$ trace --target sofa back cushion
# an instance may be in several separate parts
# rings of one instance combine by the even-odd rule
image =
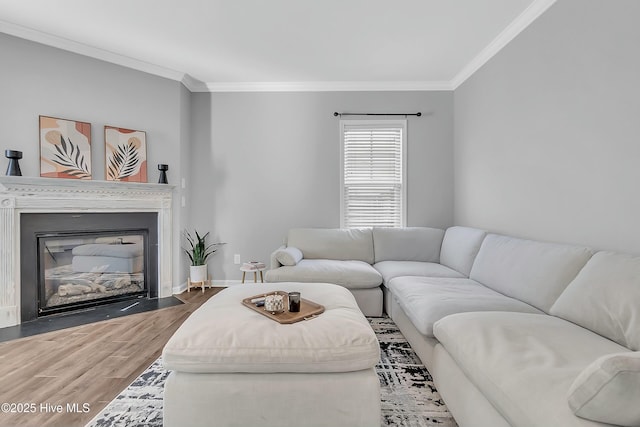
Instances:
[[[561,295],[551,309],[550,313],[600,334],[634,351],[640,351],[640,257],[612,252],[599,252],[594,255]]]
[[[407,227],[403,228],[373,228],[373,235],[375,262],[388,261],[406,261],[439,262],[440,250],[444,234],[444,230],[435,228],[421,227]]]
[[[440,254],[440,263],[459,272],[468,277],[470,273],[475,258],[487,233],[483,230],[467,227],[455,226],[449,228],[445,231]]]
[[[298,248],[302,253],[305,259],[358,260],[373,264],[374,260],[373,247],[372,229],[331,229],[309,228],[298,228],[296,229],[291,229],[288,234],[287,245]]]
[[[589,248],[528,240],[493,234],[488,234],[483,241],[470,273],[471,278],[503,294],[523,301],[547,313],[560,295],[587,262],[593,253]]]

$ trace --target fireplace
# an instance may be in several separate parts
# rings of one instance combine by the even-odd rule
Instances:
[[[175,187],[165,184],[110,182],[93,180],[57,179],[21,176],[0,176],[0,328],[18,325],[25,319],[37,317],[39,292],[35,285],[38,273],[49,266],[37,263],[38,247],[37,241],[28,252],[23,246],[22,240],[24,220],[31,214],[55,214],[68,215],[66,228],[56,230],[52,227],[31,230],[32,238],[35,231],[40,232],[44,243],[63,257],[73,256],[73,249],[65,248],[70,243],[49,241],[46,233],[56,231],[68,234],[63,236],[81,240],[78,244],[107,244],[106,238],[127,243],[131,233],[141,235],[149,264],[144,267],[145,285],[149,297],[165,298],[173,295],[173,272],[180,258],[171,256],[179,251],[179,243],[173,223],[172,207],[176,203],[172,196]],[[96,229],[97,222],[91,214],[123,214],[120,220]],[[129,214],[147,214],[154,217],[154,225],[136,225]],[[33,280],[23,282],[23,262],[25,258],[31,261]],[[78,231],[90,232],[84,236],[69,236]],[[91,218],[88,222],[89,227],[84,226],[80,217]],[[28,308],[23,293],[30,292]],[[49,292],[59,284],[49,284]],[[145,240],[143,229],[150,231]],[[24,316],[23,310],[31,313]],[[64,240],[54,236],[53,240]],[[102,236],[90,233],[107,234]],[[44,296],[48,295],[45,287]],[[81,288],[70,291],[78,292]]]
[[[24,213],[21,219],[21,318],[23,322],[43,316],[129,299],[157,296],[157,248],[158,241],[157,232],[157,215],[153,213],[132,212],[128,213]]]
[[[37,257],[38,276],[37,281],[38,316],[42,316],[68,310],[147,295],[148,291],[146,275],[146,230],[119,233],[109,232],[94,233],[90,232],[74,233],[67,235],[62,233],[44,234],[37,237],[38,246]],[[29,281],[23,281],[23,286]]]

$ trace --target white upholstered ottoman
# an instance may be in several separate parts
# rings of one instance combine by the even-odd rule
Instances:
[[[380,427],[380,400],[379,381],[374,368],[379,359],[379,346],[373,330],[359,309],[353,296],[346,288],[337,285],[318,283],[272,283],[235,286],[222,291],[204,304],[187,319],[165,346],[162,359],[166,368],[172,371],[166,381],[164,393],[164,427],[226,426],[303,427],[309,426]],[[280,324],[242,305],[242,299],[274,290],[300,291],[302,297],[325,306],[325,312],[313,319],[288,325]]]

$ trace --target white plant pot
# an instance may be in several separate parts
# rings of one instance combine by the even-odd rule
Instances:
[[[208,277],[207,276],[208,271],[207,269],[207,265],[202,265],[200,266],[190,266],[190,281],[193,282],[202,282],[206,281]]]

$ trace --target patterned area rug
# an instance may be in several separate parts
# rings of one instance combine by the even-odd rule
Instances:
[[[418,427],[429,426],[436,426],[453,427],[457,425],[436,389],[430,374],[391,319],[386,318],[368,318],[379,340],[381,351],[381,359],[376,368],[381,384],[382,426]]]
[[[435,388],[431,376],[390,318],[370,318],[369,320],[379,340],[381,349],[381,359],[376,368],[381,384],[381,394],[382,414],[381,427],[425,427],[430,426],[457,427],[455,422]],[[163,369],[161,360],[158,359],[86,426],[89,427],[162,427],[162,399],[164,382],[169,373]]]

